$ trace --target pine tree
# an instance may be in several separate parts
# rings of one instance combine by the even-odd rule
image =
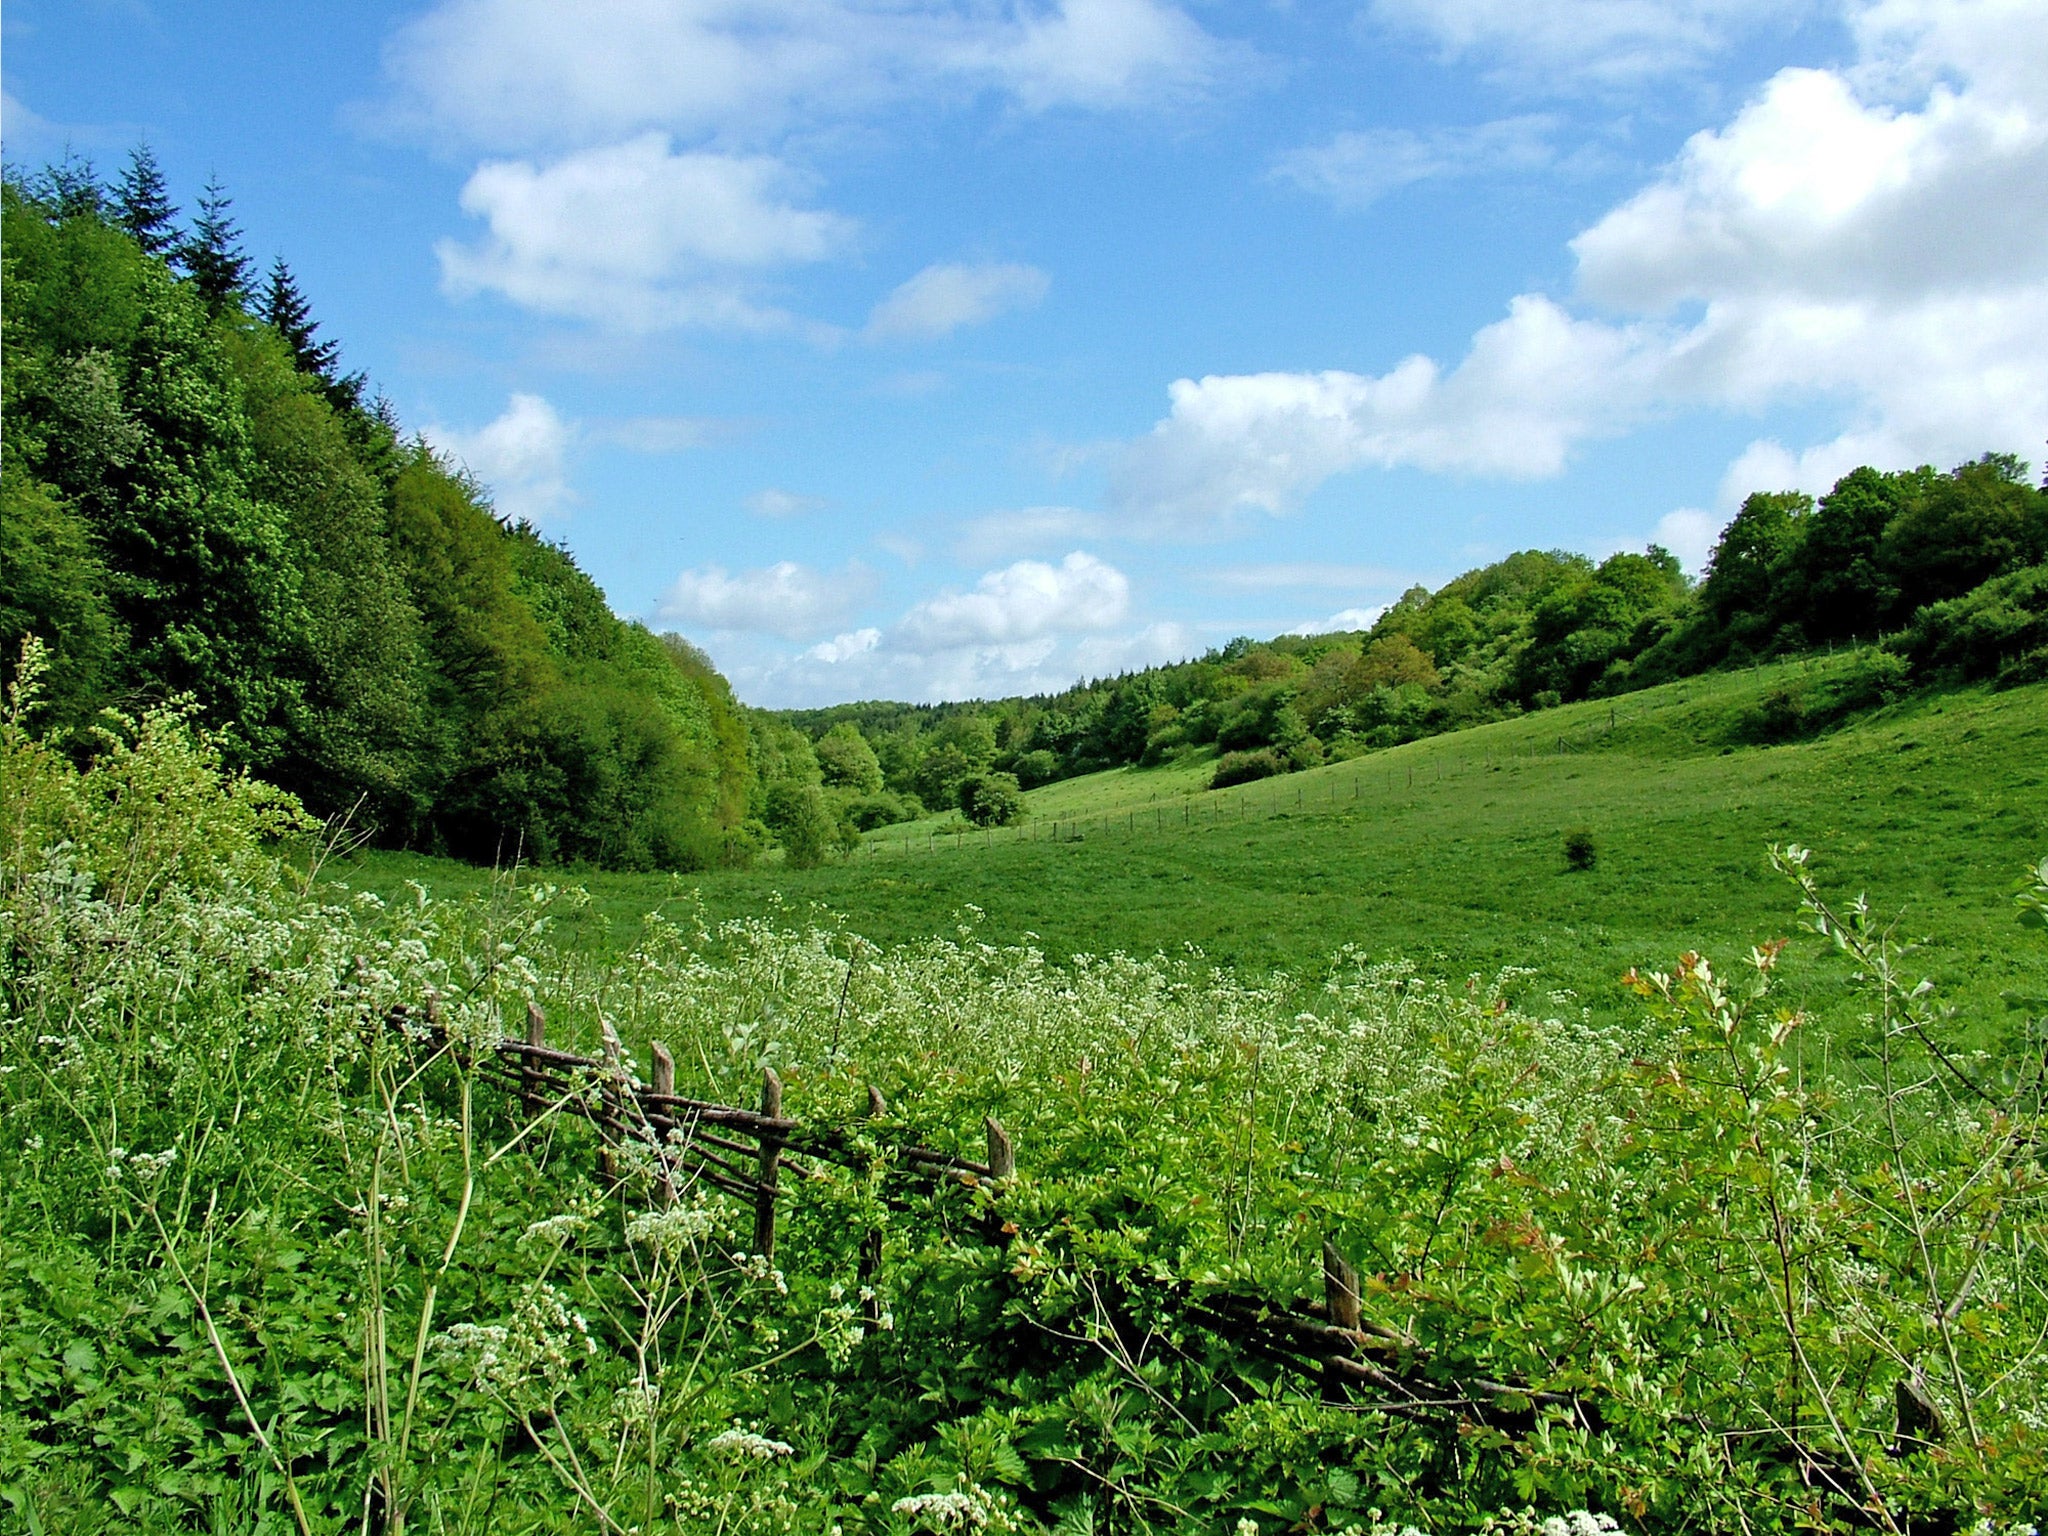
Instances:
[[[319,325],[312,317],[309,305],[284,259],[279,255],[271,266],[263,302],[264,319],[283,336],[300,370],[328,382],[332,382],[340,348],[336,341],[317,339]]]
[[[280,333],[292,353],[296,367],[320,381],[329,403],[342,412],[359,412],[367,378],[361,372],[345,375],[338,373],[340,350],[338,342],[318,339],[319,324],[312,317],[310,307],[283,257],[274,259],[263,295],[263,318]]]
[[[215,177],[210,177],[199,198],[198,211],[191,233],[179,248],[179,261],[200,292],[210,310],[215,313],[247,297],[251,263],[241,246],[242,232],[232,219],[232,202]]]
[[[67,143],[62,160],[46,166],[32,184],[33,196],[53,210],[59,219],[102,215],[107,201],[106,191],[99,181],[95,167],[90,158],[76,154]]]
[[[180,209],[169,201],[166,184],[152,151],[145,141],[131,150],[129,164],[113,199],[116,222],[151,256],[167,257],[178,248],[181,237],[173,222]]]

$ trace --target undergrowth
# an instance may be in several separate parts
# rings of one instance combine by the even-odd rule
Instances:
[[[1918,984],[1880,921],[1817,887],[1798,848],[1777,854],[1807,924],[1833,941],[1868,1014],[1823,1070],[1772,993],[1780,949],[1632,978],[1641,1012],[1627,1028],[1510,1002],[1517,976],[1446,983],[1340,951],[1312,987],[1245,982],[1195,956],[1047,961],[1029,946],[984,944],[972,926],[886,952],[829,926],[654,917],[620,960],[555,945],[550,927],[578,893],[504,878],[473,902],[341,896],[316,873],[333,841],[282,799],[230,776],[176,708],[121,724],[84,772],[44,750],[30,729],[33,665],[5,723],[0,1112],[0,1501],[29,1530],[488,1531],[1304,1531],[2002,1529],[2048,1513],[2041,1001],[1965,1030]],[[1020,1177],[903,1199],[851,1172],[792,1179],[773,1256],[749,1252],[752,1212],[703,1187],[665,1205],[630,1157],[605,1177],[593,1128],[558,1104],[533,1117],[466,1065],[533,1003],[563,1043],[621,1037],[629,1071],[665,1041],[683,1094],[746,1104],[773,1066],[796,1119],[859,1127],[872,1084],[927,1143],[975,1149],[988,1114],[1013,1134]],[[1360,1269],[1363,1310],[1438,1397],[1326,1396],[1191,1320],[1187,1299],[1227,1289],[1293,1303],[1318,1294],[1325,1241]],[[396,1007],[433,1010],[453,1048],[390,1024]],[[2021,918],[2048,913],[2048,863],[2021,888]]]

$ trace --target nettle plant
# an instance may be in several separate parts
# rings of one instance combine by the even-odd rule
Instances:
[[[1185,955],[1047,958],[978,940],[971,910],[954,933],[886,953],[832,926],[651,918],[632,953],[606,966],[553,943],[550,922],[578,893],[504,879],[472,904],[351,894],[320,872],[339,842],[278,796],[230,775],[178,708],[118,724],[83,771],[31,734],[32,666],[4,726],[0,1117],[0,1499],[31,1529],[359,1531],[1315,1531],[1958,1529],[2044,1514],[2042,1003],[1969,1037],[1902,968],[1910,960],[1862,903],[1830,905],[1798,849],[1778,856],[1816,929],[1871,1001],[1864,1028],[1821,1045],[1770,991],[1785,949],[1762,947],[1728,978],[1699,956],[1635,980],[1643,1021],[1615,1029],[1516,972],[1449,986],[1345,950],[1320,975],[1250,984]],[[473,1066],[536,1003],[565,1044],[614,1038],[629,1073],[665,1041],[682,1094],[745,1105],[773,1066],[794,1118],[842,1125],[873,1162],[788,1176],[773,1258],[751,1252],[751,1213],[701,1186],[666,1202],[645,1155],[615,1148],[610,1175],[572,1087],[531,1114]],[[1321,1298],[1325,1244],[1356,1267],[1362,1317],[1399,1347],[1404,1396],[1318,1389],[1192,1317],[1202,1297]],[[890,1183],[892,1133],[977,1155],[986,1115],[1015,1137],[1020,1177],[1001,1185]],[[2048,917],[2048,865],[2019,892],[2023,921]]]

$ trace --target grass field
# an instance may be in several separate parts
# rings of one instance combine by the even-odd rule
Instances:
[[[679,879],[572,873],[593,899],[576,923],[579,943],[600,950],[631,942],[644,911],[699,901],[710,918],[781,910],[793,922],[821,910],[883,945],[951,930],[970,905],[979,937],[1005,943],[1029,936],[1051,955],[1199,948],[1215,961],[1251,972],[1310,971],[1343,944],[1452,976],[1526,966],[1531,991],[1567,989],[1601,1013],[1624,1002],[1615,981],[1631,965],[1665,965],[1688,948],[1729,959],[1753,943],[1794,931],[1794,895],[1767,863],[1772,842],[1808,844],[1823,882],[1842,895],[1863,891],[1924,947],[1914,962],[1961,1006],[1997,1010],[2002,990],[2041,984],[2040,963],[2015,944],[2008,894],[2024,865],[2048,852],[2048,687],[1928,695],[1889,707],[1819,739],[1771,748],[1730,745],[1734,719],[1768,689],[1801,674],[1797,664],[1688,682],[1476,728],[1232,791],[1206,792],[1207,763],[1108,772],[1035,790],[1025,827],[963,837],[939,820],[884,829],[853,858],[821,869],[707,873]],[[415,855],[370,854],[337,878],[387,893],[411,878],[447,895],[482,882],[483,871]],[[1829,966],[1796,966],[1788,984],[1823,1006],[1838,991]],[[1561,838],[1575,827],[1592,832],[1599,854],[1593,870],[1568,869]]]

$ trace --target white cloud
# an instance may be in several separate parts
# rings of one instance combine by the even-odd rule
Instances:
[[[834,666],[839,665],[875,651],[881,642],[881,631],[873,626],[841,634],[811,647],[802,653],[804,659]]]
[[[1287,633],[1304,636],[1309,636],[1369,630],[1386,611],[1389,605],[1383,604],[1371,607],[1347,607],[1321,620],[1304,623],[1291,628]]]
[[[822,498],[794,493],[771,487],[750,495],[745,502],[746,509],[756,516],[778,520],[821,510],[829,504]]]
[[[1155,0],[1058,0],[1044,8],[998,8],[961,0],[906,6],[851,0],[629,0],[603,5],[565,6],[554,0],[446,0],[393,35],[384,61],[396,95],[382,115],[398,126],[495,148],[556,149],[610,139],[655,127],[731,141],[760,140],[801,124],[871,110],[898,100],[989,89],[1029,108],[1138,109],[1205,91],[1228,70],[1243,68],[1246,51],[1211,38],[1178,7]]]
[[[1519,84],[1554,90],[1635,85],[1645,79],[1697,67],[1765,23],[1787,24],[1818,8],[1817,0],[1542,0],[1372,0],[1369,13],[1385,26],[1433,38],[1446,58],[1479,57]]]
[[[1639,417],[1660,359],[1641,330],[1575,318],[1550,299],[1525,294],[1511,302],[1508,317],[1478,332],[1462,364],[1446,375],[1433,360],[1416,354],[1379,377],[1343,372],[1212,376],[1170,385],[1171,412],[1148,436],[1128,445],[1112,474],[1112,498],[1141,528],[1193,538],[1212,534],[1245,512],[1286,513],[1333,474],[1368,465],[1529,478],[1558,473],[1572,445],[1589,435],[1618,432]]]
[[[655,608],[658,619],[718,631],[766,633],[797,641],[834,628],[874,591],[873,574],[855,562],[836,572],[820,572],[787,560],[764,568],[734,573],[717,564],[682,572]]]
[[[955,555],[964,562],[979,563],[1103,536],[1108,522],[1100,514],[1064,506],[1046,506],[984,514],[965,523],[954,545]]]
[[[429,425],[423,433],[434,449],[455,459],[488,491],[499,515],[538,522],[565,509],[575,499],[566,479],[565,460],[577,433],[546,400],[536,394],[514,393],[502,415],[474,432]]]
[[[1703,571],[1710,553],[1720,534],[1725,521],[1699,509],[1681,507],[1666,514],[1658,521],[1652,540],[1670,551],[1687,571],[1696,575]]]
[[[445,290],[458,297],[492,290],[533,311],[602,321],[622,329],[649,330],[695,324],[742,330],[781,329],[796,324],[788,314],[758,305],[742,278],[754,270],[822,260],[844,251],[854,235],[854,222],[836,213],[796,205],[799,177],[770,156],[674,151],[664,133],[647,133],[622,143],[580,152],[543,166],[525,161],[488,161],[473,173],[460,195],[463,210],[486,221],[489,234],[474,246],[446,239],[437,244]]]
[[[1548,165],[1555,156],[1548,139],[1556,120],[1531,114],[1468,127],[1425,130],[1383,128],[1339,133],[1327,142],[1292,150],[1275,161],[1273,175],[1349,210],[1361,209],[1404,186],[1426,180],[1461,178],[1502,170],[1524,172]]]
[[[1111,628],[1122,621],[1128,608],[1129,584],[1122,572],[1085,552],[1074,551],[1057,566],[1027,559],[984,575],[970,592],[942,594],[917,605],[899,621],[894,639],[907,649],[929,652],[981,645],[1015,645],[1058,633]]]
[[[2048,412],[2048,108],[2048,84],[2007,56],[2045,62],[2038,8],[2000,0],[1942,8],[1922,0],[1889,0],[1864,16],[1864,60],[1846,71],[1782,70],[1722,129],[1696,135],[1660,177],[1577,238],[1580,310],[1598,304],[1619,318],[1595,318],[1544,296],[1521,295],[1451,372],[1418,355],[1377,376],[1338,372],[1211,377],[1172,384],[1169,416],[1125,450],[1111,477],[1114,502],[1138,525],[1200,537],[1249,512],[1286,513],[1330,476],[1366,465],[1523,477],[1557,474],[1577,445],[1680,410],[1757,412],[1790,404],[1834,410],[1842,427],[1834,439],[1792,447],[1760,442],[1733,466],[1724,501],[1756,488],[1821,490],[1854,464],[1953,463],[1988,449],[2028,451]]]
[[[964,326],[981,324],[1005,312],[1035,307],[1046,294],[1050,281],[1044,272],[1026,264],[938,264],[926,267],[897,288],[873,309],[865,332],[871,339],[938,339]]]

